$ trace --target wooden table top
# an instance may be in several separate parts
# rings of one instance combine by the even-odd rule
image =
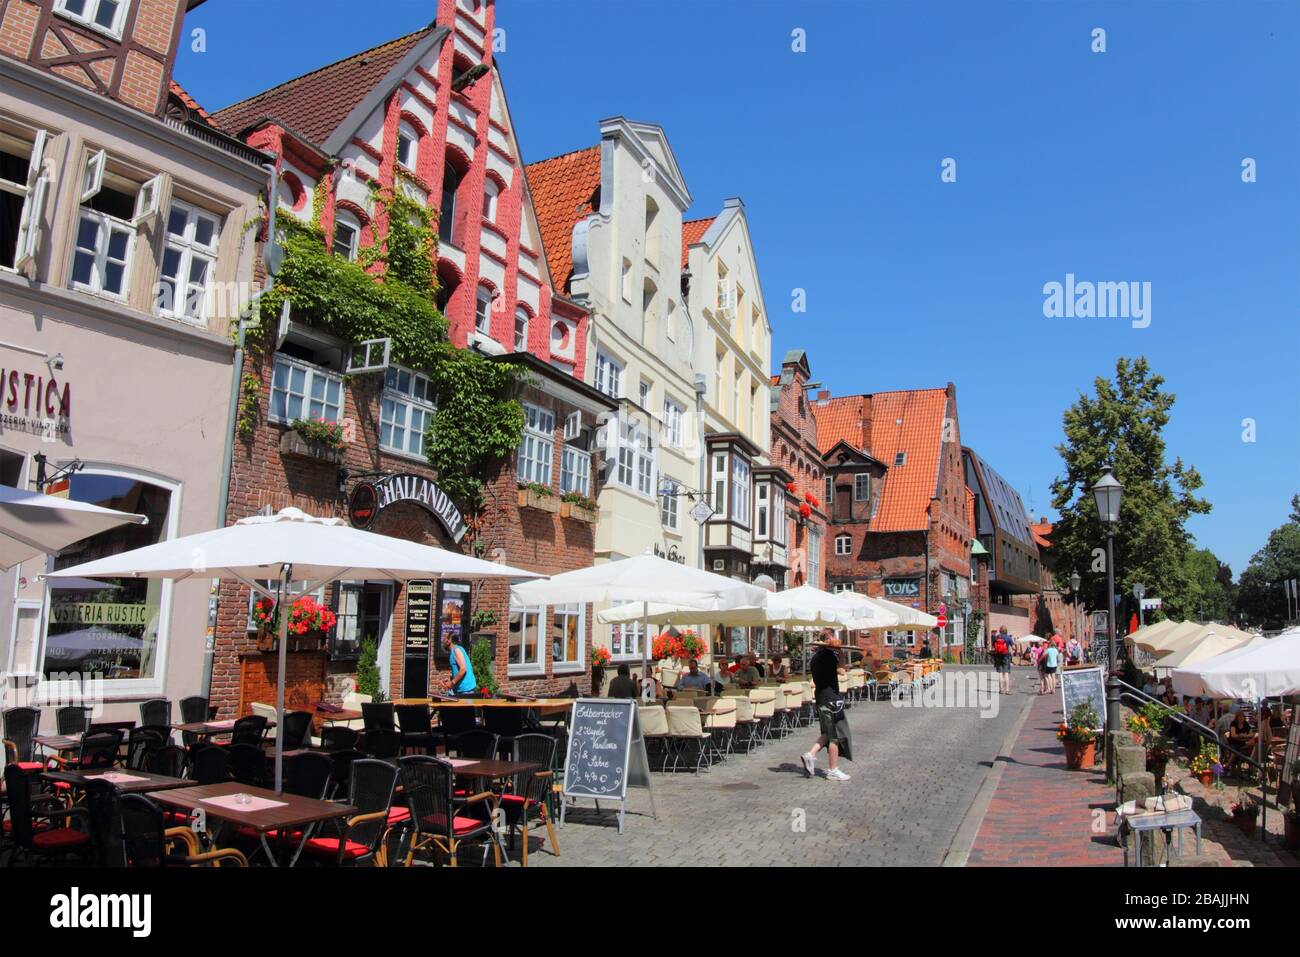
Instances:
[[[305,825],[355,814],[358,810],[354,806],[323,801],[241,784],[237,782],[224,782],[219,784],[195,786],[156,792],[153,798],[161,803],[188,811],[203,809],[207,816],[246,826],[262,831]],[[282,806],[249,812],[208,803],[204,799],[233,795],[244,793],[260,798],[282,802]]]
[[[148,793],[177,788],[185,788],[193,786],[193,781],[139,770],[115,769],[82,772],[70,771],[56,771],[44,772],[42,776],[48,780],[83,786],[89,781],[99,778],[106,774],[118,774],[140,779],[134,781],[112,782],[117,790],[122,793]]]
[[[37,735],[32,738],[34,742],[52,750],[61,751],[69,751],[80,750],[82,735],[78,734],[72,735]]]
[[[488,759],[480,759],[468,765],[455,766],[456,776],[493,779],[508,777],[541,769],[541,764],[536,762],[519,762],[506,760]]]
[[[325,723],[345,721],[360,720],[363,718],[362,712],[357,710],[325,711],[318,710],[314,712],[315,716]]]
[[[552,713],[558,711],[569,711],[575,699],[554,698],[512,701],[504,699],[457,699],[449,700],[422,698],[405,698],[396,700],[392,703],[399,705],[426,705],[435,710],[444,709],[483,708],[537,710],[543,713]]]

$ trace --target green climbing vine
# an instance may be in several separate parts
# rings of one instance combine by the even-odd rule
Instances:
[[[385,337],[392,339],[392,361],[428,375],[438,404],[425,439],[426,457],[438,473],[439,485],[466,511],[476,511],[482,502],[484,481],[518,445],[524,424],[523,410],[515,396],[527,373],[521,366],[491,360],[476,352],[454,347],[448,339],[448,324],[436,305],[436,232],[429,210],[398,189],[374,189],[372,222],[383,238],[360,252],[355,263],[333,253],[319,222],[309,225],[289,216],[277,218],[277,230],[286,253],[273,288],[263,296],[247,334],[248,350],[264,356],[269,340],[266,318],[278,316],[286,298],[297,317],[350,343]],[[257,376],[245,377],[243,400],[261,388]],[[256,406],[248,407],[241,400],[241,426],[246,408],[256,422]]]

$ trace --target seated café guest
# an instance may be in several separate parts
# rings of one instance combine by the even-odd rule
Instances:
[[[618,664],[616,677],[610,683],[606,697],[615,698],[635,698],[639,695],[636,681],[630,675],[630,670],[628,664]]]
[[[683,690],[698,690],[705,691],[710,688],[710,678],[699,670],[698,661],[693,659],[689,663],[687,672],[679,677],[677,687]]]
[[[730,687],[734,682],[733,676],[727,666],[723,665],[718,668],[718,672],[714,679],[714,692],[720,695],[725,688]]]
[[[778,654],[771,657],[771,663],[768,669],[767,680],[776,681],[784,681],[788,679],[788,675],[787,670],[782,663],[782,659]]]
[[[747,655],[742,655],[737,670],[733,673],[733,678],[737,686],[744,688],[749,688],[757,684],[761,677],[757,669]]]

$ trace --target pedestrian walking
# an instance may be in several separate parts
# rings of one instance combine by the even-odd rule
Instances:
[[[1011,694],[1011,665],[1013,650],[1006,630],[1003,626],[994,635],[991,650],[991,654],[996,672],[998,676],[1000,694]]]
[[[844,669],[839,666],[838,652],[841,647],[841,639],[832,636],[818,643],[819,647],[810,662],[810,669],[813,679],[820,734],[810,751],[802,755],[801,759],[806,775],[810,778],[814,777],[817,754],[825,747],[829,756],[829,768],[826,779],[841,782],[850,780],[850,776],[838,768],[839,757],[852,761],[850,732],[844,709],[844,700],[839,690],[839,675]]]
[[[1043,667],[1045,682],[1045,693],[1051,694],[1055,693],[1057,682],[1056,676],[1058,672],[1060,661],[1060,650],[1054,640],[1043,654]]]

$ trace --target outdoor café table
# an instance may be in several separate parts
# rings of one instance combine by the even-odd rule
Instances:
[[[573,704],[573,699],[559,698],[523,700],[464,698],[459,699],[404,698],[393,701],[398,705],[426,705],[437,711],[442,709],[487,708],[534,710],[543,715],[558,713],[567,713]]]
[[[54,782],[66,783],[74,787],[84,787],[88,782],[96,780],[106,780],[113,785],[119,793],[147,793],[176,788],[193,786],[193,781],[140,770],[104,769],[84,772],[74,771],[48,771],[41,773],[44,779]]]
[[[1199,856],[1201,849],[1201,818],[1192,810],[1189,808],[1161,814],[1132,815],[1126,818],[1126,823],[1134,835],[1134,851],[1136,858],[1136,866],[1142,867],[1142,835],[1144,831],[1165,830],[1177,835],[1177,856],[1181,857],[1182,845],[1181,828],[1190,827],[1196,831],[1196,852]],[[1125,866],[1128,866],[1128,852],[1125,848]]]
[[[330,724],[338,722],[346,722],[356,720],[361,720],[363,716],[362,712],[354,710],[326,711],[318,710],[313,714],[324,724]]]
[[[79,750],[82,737],[80,733],[65,735],[37,735],[32,738],[33,742],[49,750],[62,753]]]
[[[155,792],[153,797],[157,802],[192,813],[201,809],[206,816],[233,824],[247,827],[257,832],[262,847],[273,867],[279,864],[267,839],[268,831],[284,832],[299,827],[303,828],[302,839],[288,864],[294,866],[315,826],[324,821],[354,815],[358,809],[354,806],[324,801],[231,782]],[[235,796],[242,793],[252,797],[253,803],[246,807],[235,803]]]
[[[224,720],[175,724],[170,726],[172,730],[193,734],[201,737],[205,737],[229,733],[234,729],[235,719],[228,719]]]

